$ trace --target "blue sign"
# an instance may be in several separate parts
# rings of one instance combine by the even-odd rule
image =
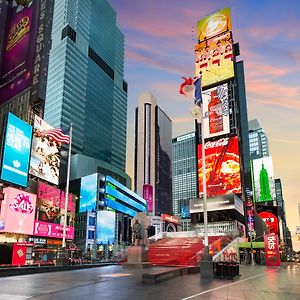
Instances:
[[[9,113],[8,116],[3,155],[1,173],[1,179],[24,187],[27,187],[28,172],[30,155],[31,150],[32,130],[32,126],[31,126],[11,113]]]
[[[115,225],[116,219],[116,213],[111,211],[106,211],[102,210],[104,211],[98,211],[97,214],[96,236],[96,243],[99,244],[111,244],[115,243],[116,234],[115,236],[116,227]]]
[[[96,210],[97,192],[97,182],[98,174],[96,173],[91,175],[89,175],[84,177],[83,176],[81,180],[80,195],[80,199],[79,212],[83,212],[90,211],[88,212],[94,211]]]

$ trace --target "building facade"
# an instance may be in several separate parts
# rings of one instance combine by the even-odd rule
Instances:
[[[91,1],[77,1],[55,0],[52,36],[52,46],[50,54],[49,69],[45,108],[45,120],[53,126],[66,129],[73,123],[73,140],[72,147],[73,153],[79,153],[99,160],[125,170],[126,156],[127,89],[127,84],[124,80],[124,37],[116,23],[116,13],[107,0]]]
[[[148,198],[148,211],[150,215],[160,215],[163,213],[172,214],[172,169],[171,165],[172,157],[172,122],[168,116],[161,110],[157,104],[156,98],[150,93],[143,93],[139,98],[139,103],[136,109],[135,130],[135,165],[134,169],[135,181],[135,190],[139,195],[143,195],[144,189],[144,185],[150,185],[153,189],[151,195],[151,205]]]
[[[189,199],[196,198],[197,196],[197,173],[196,144],[195,131],[187,134],[176,137],[172,139],[172,183],[173,205],[173,214],[185,218],[189,216],[185,213],[189,210]]]

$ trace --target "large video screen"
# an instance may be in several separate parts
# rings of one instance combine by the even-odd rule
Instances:
[[[234,77],[234,67],[233,44],[231,34],[231,32],[227,32],[223,34],[210,39],[195,45],[195,69],[196,76],[202,75],[202,88],[204,89],[227,80]]]
[[[227,194],[237,194],[241,193],[241,187],[240,164],[238,141],[237,136],[233,137],[228,137],[213,141],[209,141],[205,143],[206,180],[207,192],[208,197]],[[202,149],[202,145],[198,144],[198,168],[199,196],[203,197],[203,188]]]
[[[197,22],[198,34],[198,40],[201,41],[205,40],[217,35],[226,31],[231,31],[232,29],[230,14],[230,9],[231,8],[227,7],[212,14],[202,19]]]
[[[116,213],[112,211],[106,211],[102,210],[104,211],[98,211],[97,214],[96,235],[96,240],[97,244],[111,244],[115,243],[115,232],[116,228],[115,224],[116,220]]]
[[[54,128],[47,124],[44,120],[37,116],[35,116],[34,125],[34,129],[32,143],[32,147],[29,173],[37,177],[54,184],[58,185],[59,179],[60,157],[61,144],[55,141],[51,137],[42,135],[42,132]]]
[[[229,103],[228,98],[228,84],[224,84],[208,90],[207,90],[202,93],[203,98],[204,126],[203,125],[204,131],[204,137],[205,139],[222,135],[230,133]]]
[[[2,59],[3,63],[1,72],[0,73],[0,104],[1,104],[24,90],[31,85],[32,81],[33,65],[36,42],[37,24],[39,16],[38,10],[40,1],[36,0],[30,1],[23,1],[19,4],[20,1],[11,1],[8,8],[8,15],[6,27],[6,34],[4,42]]]
[[[258,202],[272,201],[276,199],[275,189],[275,185],[273,167],[273,161],[271,156],[253,160],[253,175],[255,190],[255,201]]]
[[[80,195],[80,199],[79,212],[83,212],[90,211],[88,212],[94,211],[96,210],[97,192],[97,183],[98,175],[96,172],[95,174],[89,175],[81,178]]]
[[[21,186],[26,187],[27,185],[28,173],[28,169],[30,156],[32,133],[32,127],[28,124],[11,113],[9,113],[8,116],[7,125],[4,143],[4,147],[2,164],[1,173],[1,179]]]

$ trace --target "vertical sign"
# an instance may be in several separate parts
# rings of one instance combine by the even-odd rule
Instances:
[[[152,212],[153,210],[153,186],[149,184],[144,184],[143,187],[143,198],[147,201],[148,207],[148,212]]]
[[[17,117],[11,113],[8,113],[8,118],[5,139],[4,144],[4,148],[2,164],[1,173],[1,179],[21,186],[26,187],[27,185],[28,171],[30,154],[32,134],[32,127],[28,124]]]
[[[278,240],[278,236],[275,234],[269,234],[264,236],[265,249],[266,253],[266,266],[280,266],[280,258]]]

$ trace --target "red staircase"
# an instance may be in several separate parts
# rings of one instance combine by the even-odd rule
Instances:
[[[203,238],[197,237],[176,237],[174,238],[164,238],[153,243],[149,245],[148,252],[148,258],[151,263],[155,265],[174,266],[198,265],[197,257],[197,253],[204,249]],[[221,237],[218,236],[209,237],[209,245],[215,241]]]

